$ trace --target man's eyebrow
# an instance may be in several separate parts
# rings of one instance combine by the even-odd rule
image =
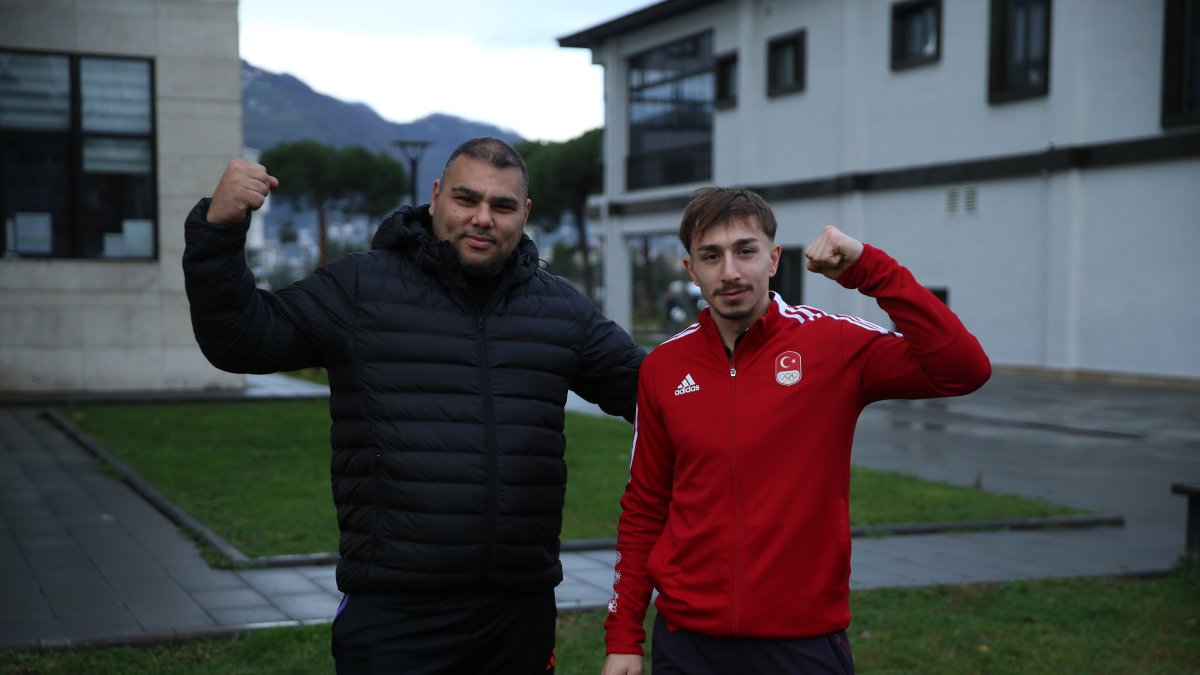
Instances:
[[[482,193],[464,186],[455,186],[451,188],[451,192],[475,199],[479,199],[482,197]]]
[[[759,243],[759,239],[756,237],[747,237],[734,241],[729,248],[739,248],[750,245]],[[717,244],[707,244],[698,246],[698,250],[711,251],[716,251],[725,248]]]
[[[455,186],[450,189],[452,193],[480,201],[483,197],[483,193],[465,186]],[[514,208],[519,207],[520,203],[518,199],[514,197],[505,195],[492,197],[489,201],[494,206],[506,206]]]

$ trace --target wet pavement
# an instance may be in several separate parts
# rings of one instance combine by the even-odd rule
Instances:
[[[970,485],[1125,516],[1124,527],[960,533],[855,538],[851,584],[855,589],[1058,577],[1164,573],[1172,567],[1183,548],[1187,500],[1170,492],[1172,482],[1200,483],[1200,386],[1142,386],[1065,381],[997,374],[983,390],[957,400],[876,403],[863,414],[856,438],[854,463],[961,485]],[[233,571],[210,569],[189,537],[128,485],[97,470],[96,459],[40,414],[40,408],[6,401],[0,408],[0,648],[61,647],[88,644],[143,644],[279,626],[329,622],[340,598],[330,564]],[[604,607],[611,593],[612,549],[564,552],[565,579],[555,592],[563,611]],[[282,376],[252,376],[245,397],[310,396],[322,391]],[[572,398],[572,410],[595,411],[590,405]]]

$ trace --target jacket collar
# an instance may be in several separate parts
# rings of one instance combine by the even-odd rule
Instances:
[[[458,285],[465,285],[461,279],[463,272],[454,250],[448,242],[436,239],[432,232],[432,222],[428,203],[417,207],[406,205],[390,214],[380,225],[372,240],[372,249],[391,249],[411,252],[422,269],[433,276],[441,278],[447,276]],[[515,260],[513,273],[515,281],[521,281],[533,275],[538,266],[539,257],[536,245],[528,236],[523,234],[521,240],[512,255]]]
[[[755,344],[762,340],[764,336],[776,328],[775,324],[779,321],[781,308],[784,304],[780,296],[774,291],[769,291],[769,302],[764,314],[753,322],[738,340],[735,355],[738,349],[753,349]],[[698,316],[697,321],[703,330],[712,338],[723,352],[725,347],[719,331],[711,314],[711,309],[707,306]]]

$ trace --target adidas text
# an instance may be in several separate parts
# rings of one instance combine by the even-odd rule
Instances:
[[[678,396],[694,392],[699,391],[700,387],[693,379],[689,373],[675,390],[675,395]]]

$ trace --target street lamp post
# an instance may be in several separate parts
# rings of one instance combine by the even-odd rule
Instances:
[[[411,205],[415,208],[418,204],[418,183],[417,172],[419,160],[425,151],[434,142],[427,140],[412,140],[404,139],[392,141],[410,163],[411,199]]]

